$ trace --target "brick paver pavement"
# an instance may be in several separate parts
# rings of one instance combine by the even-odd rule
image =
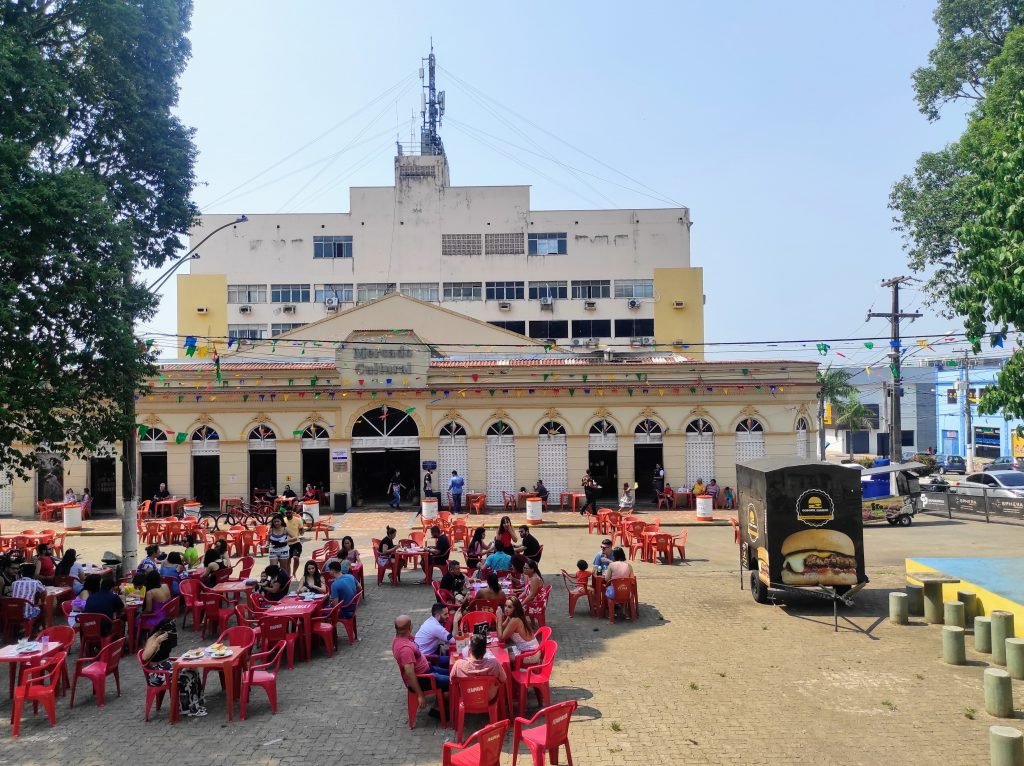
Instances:
[[[880,764],[987,764],[987,727],[995,722],[983,712],[982,658],[968,652],[972,665],[952,668],[941,663],[940,629],[925,626],[895,627],[884,620],[888,590],[902,584],[901,556],[950,554],[960,544],[994,553],[1019,550],[1024,529],[919,522],[912,529],[874,528],[866,531],[870,586],[844,614],[840,633],[832,631],[830,607],[809,599],[787,606],[760,606],[739,588],[730,528],[691,528],[687,563],[670,567],[636,562],[642,606],[639,622],[613,624],[587,616],[581,602],[575,620],[567,618],[565,592],[552,574],[596,553],[597,538],[578,528],[539,529],[536,533],[545,545],[543,568],[555,588],[548,618],[560,647],[551,691],[555,700],[576,698],[581,702],[571,730],[576,764]],[[123,697],[117,698],[110,683],[106,709],[97,710],[83,686],[75,710],[60,702],[57,728],[48,729],[43,718],[27,719],[18,742],[0,730],[0,763],[138,764],[142,761],[208,764],[439,764],[441,743],[452,734],[424,717],[411,732],[405,721],[405,698],[390,650],[393,615],[407,611],[417,624],[428,614],[431,597],[426,586],[377,587],[369,577],[369,599],[359,613],[361,641],[279,675],[280,711],[272,717],[262,692],[256,692],[247,722],[226,723],[219,684],[211,679],[210,716],[169,727],[164,709],[148,724],[142,723],[143,681],[134,658],[125,659],[122,669]],[[374,514],[349,514],[341,522],[364,552],[381,523]],[[95,558],[117,538],[85,537],[73,540],[87,558]],[[185,646],[199,643],[188,629],[178,635]],[[1024,691],[1015,681],[1017,699]]]

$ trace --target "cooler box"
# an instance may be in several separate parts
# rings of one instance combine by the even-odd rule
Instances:
[[[528,524],[540,524],[543,520],[543,502],[541,498],[537,497],[528,497],[526,500],[526,519]]]
[[[82,508],[81,504],[75,503],[63,505],[63,523],[66,531],[78,531],[82,529]]]
[[[437,518],[438,514],[439,502],[437,498],[423,498],[421,502],[422,516],[424,520],[431,520]]]
[[[320,505],[318,501],[309,500],[309,501],[302,501],[302,511],[305,513],[309,513],[313,518],[314,524],[320,521]]]
[[[709,521],[713,520],[713,498],[709,495],[699,495],[696,499],[696,519],[703,521]]]

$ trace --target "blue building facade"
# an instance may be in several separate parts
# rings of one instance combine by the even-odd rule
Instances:
[[[974,439],[975,457],[989,459],[1004,455],[1024,456],[1024,439],[1016,435],[1016,430],[1024,421],[1016,420],[1007,421],[1001,414],[986,415],[978,413],[977,401],[986,388],[995,382],[1001,367],[997,360],[972,360],[969,389],[965,384],[965,371],[962,367],[937,369],[935,389],[937,421],[937,452],[966,457],[968,444],[965,407],[970,406]]]

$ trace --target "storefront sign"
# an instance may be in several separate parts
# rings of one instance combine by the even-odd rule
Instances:
[[[331,450],[331,459],[332,463],[341,463],[347,461],[349,458],[349,450],[346,448],[336,448]]]
[[[424,388],[427,384],[427,374],[430,362],[430,351],[425,346],[412,343],[396,342],[371,343],[367,342],[345,343],[337,349],[336,366],[343,379],[356,388],[372,389],[393,388]]]

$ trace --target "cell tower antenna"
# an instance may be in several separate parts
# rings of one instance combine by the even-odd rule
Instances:
[[[436,80],[435,76],[436,60],[431,39],[430,56],[422,60],[426,65],[426,73],[420,70],[423,83],[423,107],[421,111],[422,120],[421,135],[421,154],[428,155],[444,155],[444,149],[442,141],[438,133],[438,129],[441,125],[445,107],[445,91],[436,91]]]

